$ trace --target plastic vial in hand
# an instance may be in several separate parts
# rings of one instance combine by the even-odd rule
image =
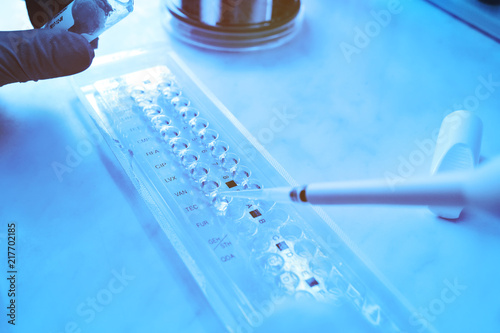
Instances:
[[[124,18],[133,10],[134,0],[74,0],[43,27],[48,29],[58,28],[63,29],[80,34],[90,41],[94,40],[103,32]]]

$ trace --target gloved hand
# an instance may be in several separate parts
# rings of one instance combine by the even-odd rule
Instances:
[[[0,32],[0,86],[10,83],[51,78],[70,75],[83,71],[90,66],[94,56],[94,48],[84,37],[78,34],[58,29],[51,30],[47,29],[33,29],[35,30]],[[44,1],[46,7],[41,7],[37,4],[37,0],[26,0],[32,24],[37,28],[42,26],[62,8],[58,7],[63,0],[53,1],[57,6],[47,7],[46,4],[51,1]]]

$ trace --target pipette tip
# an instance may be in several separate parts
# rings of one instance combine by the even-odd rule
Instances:
[[[290,202],[290,188],[281,187],[283,188],[275,188],[255,190],[229,191],[220,192],[219,195],[222,196],[247,199],[256,200],[274,201],[281,202]]]

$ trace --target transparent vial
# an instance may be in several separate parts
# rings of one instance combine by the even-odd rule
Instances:
[[[45,25],[44,28],[52,29],[56,28],[60,29],[64,29],[81,35],[89,41],[93,41],[106,30],[124,18],[133,11],[134,0],[74,0]]]

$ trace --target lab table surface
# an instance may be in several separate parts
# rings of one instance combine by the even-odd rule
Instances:
[[[304,25],[294,40],[278,48],[260,52],[238,53],[208,51],[186,45],[169,36],[162,27],[164,17],[159,0],[137,0],[133,14],[101,36],[97,55],[160,44],[172,49],[298,183],[396,177],[402,181],[429,174],[434,138],[444,116],[456,109],[470,109],[483,120],[482,161],[500,154],[500,44],[424,1],[396,2],[398,11],[362,41],[358,32],[370,28],[377,13],[391,6],[388,1],[305,1]],[[94,138],[95,130],[84,122],[81,105],[67,78],[48,80],[0,87],[0,197],[1,287],[2,313],[0,325],[16,332],[217,332],[225,330],[195,282],[123,173],[118,172],[110,150],[96,148],[71,163],[71,169],[59,178],[53,168],[54,162],[64,163],[83,141]],[[443,332],[500,332],[500,258],[500,219],[466,210],[457,222],[439,219],[423,207],[360,206],[324,207],[325,211],[397,290],[421,313],[426,312],[436,329]],[[7,304],[6,247],[9,223],[16,223],[17,286],[17,326],[7,325],[5,313]],[[23,1],[10,1],[1,14],[1,30],[29,28]],[[273,126],[278,113],[287,115],[279,126]]]

